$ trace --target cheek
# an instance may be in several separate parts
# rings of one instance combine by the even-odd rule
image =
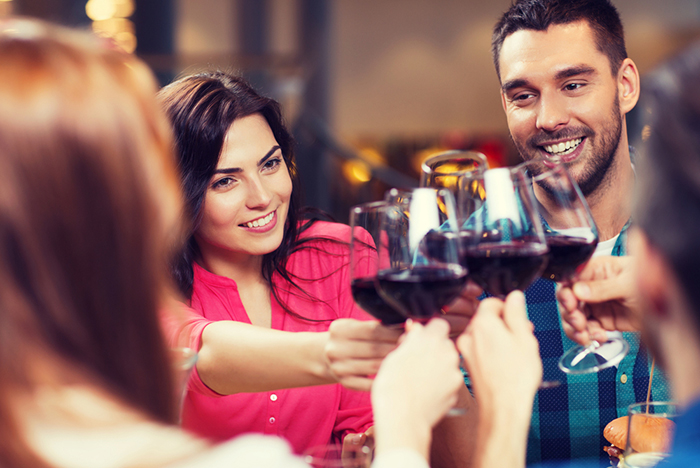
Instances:
[[[239,209],[239,205],[236,200],[229,199],[221,196],[207,196],[204,203],[202,218],[199,230],[204,230],[215,229],[228,226],[236,221],[236,217]]]

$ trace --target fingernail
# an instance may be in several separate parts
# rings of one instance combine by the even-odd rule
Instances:
[[[587,284],[583,283],[576,283],[573,289],[576,296],[581,299],[585,299],[590,297],[591,293],[590,287]]]
[[[352,444],[357,445],[361,444],[361,436],[359,435],[353,435],[351,441]]]

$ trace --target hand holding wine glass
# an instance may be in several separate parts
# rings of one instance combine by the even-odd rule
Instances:
[[[543,273],[544,278],[568,284],[572,281],[575,275],[592,256],[598,241],[598,235],[596,226],[584,196],[560,159],[556,158],[526,161],[517,168],[530,179],[540,219],[544,229],[549,253],[546,267]],[[576,346],[568,350],[559,361],[559,367],[564,373],[575,374],[595,372],[617,364],[628,353],[629,345],[620,334],[610,335],[604,343],[594,340],[584,346]]]
[[[579,273],[571,284],[564,284],[556,291],[564,330],[568,337],[579,344],[586,345],[592,340],[607,341],[607,331],[639,331],[639,301],[633,278],[634,259],[629,257],[601,256],[591,259]],[[586,307],[581,307],[584,301]]]

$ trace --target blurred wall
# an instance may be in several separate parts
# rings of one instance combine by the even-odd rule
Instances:
[[[331,4],[332,29],[330,66],[330,123],[336,134],[351,141],[364,136],[379,138],[430,135],[454,129],[476,133],[506,133],[505,122],[498,93],[498,85],[490,55],[491,28],[501,14],[510,4],[510,0],[328,0]],[[615,0],[626,29],[629,54],[637,63],[642,73],[694,38],[700,38],[700,0]],[[236,54],[239,38],[236,24],[237,0],[177,0],[177,26],[176,47],[181,56],[181,69],[221,63],[228,54]],[[297,0],[267,0],[269,7],[270,50],[293,63],[297,52],[298,36]],[[303,70],[297,80],[289,80],[287,92],[295,93],[303,83]]]

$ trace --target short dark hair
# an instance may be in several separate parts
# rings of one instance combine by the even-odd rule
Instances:
[[[504,40],[510,35],[520,30],[546,31],[551,25],[557,25],[568,24],[580,21],[586,21],[593,30],[598,50],[607,56],[609,60],[612,74],[616,74],[627,55],[622,24],[618,11],[609,0],[517,0],[503,15],[494,28],[492,39],[492,54],[497,73],[500,79],[499,57]]]
[[[648,139],[642,150],[637,172],[638,183],[634,219],[646,234],[650,242],[660,250],[671,265],[695,314],[696,323],[700,328],[700,289],[697,282],[700,277],[700,41],[647,77],[641,104],[652,112],[646,115],[650,131]]]

